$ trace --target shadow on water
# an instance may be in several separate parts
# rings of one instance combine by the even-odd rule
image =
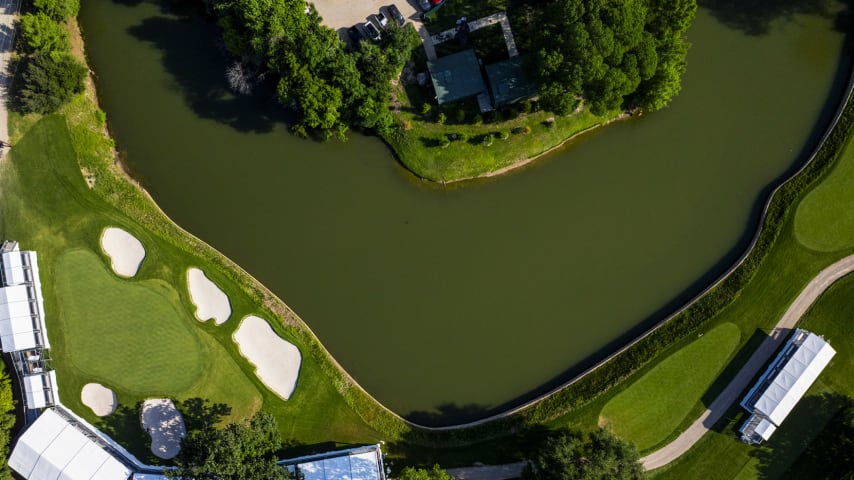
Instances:
[[[162,65],[175,81],[188,106],[201,118],[211,119],[229,126],[240,132],[249,133],[267,133],[272,131],[275,125],[288,123],[289,118],[286,111],[272,98],[273,88],[269,85],[259,85],[257,94],[252,96],[237,96],[228,89],[225,74],[229,59],[224,47],[220,41],[216,26],[204,19],[196,4],[187,5],[173,2],[164,2],[159,5],[166,15],[149,17],[129,29],[129,33],[139,40],[151,44],[162,53]],[[123,4],[134,5],[133,0],[118,0]]]
[[[698,0],[699,6],[708,9],[715,18],[728,27],[742,31],[749,35],[763,35],[769,32],[772,22],[778,19],[789,19],[798,14],[819,15],[826,18],[836,18],[839,31],[848,32],[842,28],[850,11],[851,0],[843,0],[846,7],[843,12],[838,12],[838,0]]]

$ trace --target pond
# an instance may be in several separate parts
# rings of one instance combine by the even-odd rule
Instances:
[[[786,11],[742,11],[728,1],[702,8],[688,36],[693,44],[681,95],[666,110],[615,124],[586,135],[529,167],[501,178],[445,189],[418,180],[402,168],[380,140],[353,133],[347,143],[304,141],[289,135],[282,111],[270,101],[232,96],[226,89],[224,73],[227,62],[214,30],[193,15],[171,10],[173,2],[87,0],[80,17],[101,100],[112,131],[131,171],[172,219],[240,264],[290,305],[316,333],[333,355],[370,393],[394,411],[433,425],[472,419],[520,402],[571,377],[679,306],[724,271],[745,248],[771,184],[800,165],[834,110],[849,64],[833,14],[801,14],[788,2]]]

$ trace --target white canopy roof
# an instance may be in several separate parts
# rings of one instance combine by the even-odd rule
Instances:
[[[127,480],[133,472],[52,410],[44,411],[39,417],[20,437],[9,458],[9,466],[27,480]]]
[[[777,427],[767,419],[763,419],[756,427],[753,432],[763,438],[762,439],[767,441],[775,431]]]
[[[16,246],[16,250],[2,253],[0,260],[2,264],[3,284],[0,289],[0,345],[5,352],[33,349],[39,346],[50,347],[44,324],[44,308],[36,252],[32,251],[18,251]]]
[[[7,252],[2,254],[3,273],[5,281],[5,285],[13,285],[25,283],[26,279],[24,269],[24,252],[16,251]],[[35,252],[33,252],[33,258],[35,258]]]
[[[762,413],[778,427],[827,365],[836,352],[824,339],[812,333],[805,332],[807,336],[777,373],[766,389],[755,403],[754,410]]]
[[[58,395],[55,370],[24,377],[23,381],[25,393],[27,400],[26,406],[31,409],[43,408],[49,406],[53,406]]]

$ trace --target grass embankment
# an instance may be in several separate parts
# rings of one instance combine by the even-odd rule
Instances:
[[[455,121],[459,109],[476,112],[477,106],[435,107],[426,114],[417,113],[423,102],[413,96],[417,95],[415,90],[396,87],[396,95],[402,107],[398,115],[400,124],[410,128],[390,134],[385,138],[405,166],[419,177],[438,182],[449,182],[469,179],[494,174],[513,167],[520,166],[562,144],[577,134],[607,123],[619,117],[622,112],[614,111],[600,117],[592,114],[586,108],[563,118],[544,111],[521,113],[513,119],[483,123],[472,122],[470,118],[460,122]],[[443,124],[437,123],[436,118],[441,112],[449,119]]]
[[[42,118],[10,115],[14,148],[3,162],[0,183],[3,233],[39,253],[54,367],[58,373],[62,402],[131,446],[134,452],[149,459],[135,407],[143,398],[165,394],[180,399],[200,397],[232,406],[232,418],[241,418],[261,407],[276,415],[285,439],[307,444],[330,441],[365,442],[394,437],[396,424],[390,424],[382,436],[366,424],[353,407],[368,415],[379,409],[349,384],[313,336],[285,306],[258,287],[251,278],[207,246],[176,228],[145,196],[124,179],[112,160],[112,144],[104,134],[102,116],[91,102],[82,95],[59,114]],[[264,387],[254,374],[254,368],[241,357],[230,336],[246,314],[257,314],[271,321],[276,332],[299,347],[304,359],[297,388],[290,400],[284,402]],[[200,266],[229,296],[234,313],[231,320],[219,328],[195,321],[185,284],[186,268]],[[129,281],[112,277],[98,243],[101,230],[109,225],[124,228],[140,239],[148,252],[137,277]],[[80,401],[80,387],[95,380],[115,390],[124,409],[100,421]],[[180,349],[187,358],[168,359]],[[90,190],[83,175],[95,184]],[[167,368],[159,374],[149,368]]]
[[[726,323],[717,326],[703,336],[669,356],[609,401],[600,413],[600,424],[607,426],[617,435],[634,443],[638,449],[644,451],[656,446],[670,435],[684,421],[696,402],[711,385],[740,341],[741,332],[735,324]]]

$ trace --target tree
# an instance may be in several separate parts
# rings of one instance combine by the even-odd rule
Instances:
[[[436,463],[432,468],[428,469],[409,467],[404,468],[402,472],[395,478],[398,480],[452,480],[453,478]]]
[[[11,431],[15,423],[15,403],[13,396],[11,385],[11,381],[7,373],[0,366],[0,466],[0,477],[9,479],[7,463],[8,455],[8,450],[11,438]]]
[[[76,60],[67,54],[55,56],[47,53],[37,52],[25,61],[25,65],[22,75],[23,84],[17,94],[17,104],[23,113],[36,113],[45,114],[54,112],[74,95],[83,91],[84,87],[84,82],[87,72],[86,68]]]
[[[252,419],[243,423],[232,423],[220,429],[210,426],[189,433],[182,441],[182,448],[175,460],[176,469],[166,471],[166,477],[187,480],[191,479],[242,480],[283,480],[287,478],[287,471],[276,464],[275,452],[282,446],[276,422],[273,416],[265,412],[258,412]]]
[[[79,0],[34,0],[33,4],[39,12],[41,12],[58,22],[63,22],[76,17],[79,12]]]
[[[564,431],[550,437],[523,473],[523,480],[632,480],[645,478],[645,473],[639,461],[638,453],[633,445],[618,438],[605,429],[599,429],[589,434],[587,442],[580,433]]]
[[[70,42],[68,34],[63,25],[59,24],[43,13],[27,14],[21,17],[21,34],[27,48],[30,53],[40,52],[43,53],[49,53],[57,55],[67,53],[70,49]]]

